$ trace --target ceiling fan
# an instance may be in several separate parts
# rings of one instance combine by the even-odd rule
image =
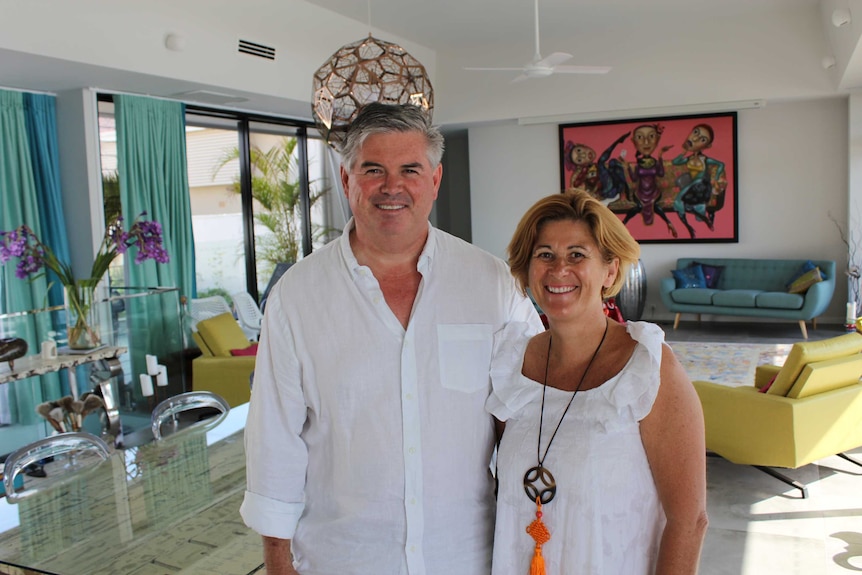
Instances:
[[[517,82],[532,78],[540,78],[559,73],[578,74],[604,74],[610,71],[611,67],[572,65],[560,65],[573,57],[570,53],[556,52],[544,58],[540,54],[539,15],[538,0],[534,0],[535,32],[535,53],[533,59],[524,66],[516,67],[466,67],[465,70],[492,71],[519,71],[522,73],[511,81]]]

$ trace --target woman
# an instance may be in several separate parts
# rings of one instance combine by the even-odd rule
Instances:
[[[664,342],[661,328],[646,322],[617,323],[606,318],[601,302],[619,292],[625,268],[638,260],[639,247],[620,220],[600,202],[579,190],[540,199],[523,217],[508,248],[509,262],[522,291],[528,288],[548,319],[549,330],[528,339],[523,324],[512,324],[497,334],[492,370],[494,389],[486,407],[503,424],[497,462],[499,487],[493,568],[494,575],[539,573],[544,563],[548,575],[585,574],[696,574],[702,542],[707,527],[704,428],[699,400],[681,365]]]

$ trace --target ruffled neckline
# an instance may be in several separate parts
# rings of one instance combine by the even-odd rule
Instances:
[[[597,387],[579,392],[588,398],[597,396],[602,397],[618,412],[630,406],[637,415],[645,409],[647,414],[651,407],[658,389],[664,333],[657,325],[647,322],[626,322],[626,330],[637,343],[625,366],[615,375]],[[524,355],[531,336],[526,323],[514,322],[507,325],[495,334],[491,368],[492,392],[486,403],[486,409],[500,420],[505,421],[513,416],[542,392],[544,384],[522,375]],[[569,398],[572,392],[548,386],[546,393],[548,397],[559,396]]]

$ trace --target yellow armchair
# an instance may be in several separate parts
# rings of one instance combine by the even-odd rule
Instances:
[[[203,354],[192,361],[192,390],[197,391],[210,391],[224,398],[231,408],[249,402],[251,389],[250,378],[255,366],[255,355],[233,355],[231,350],[246,350],[250,353],[256,345],[247,338],[235,318],[230,313],[225,313],[197,322],[197,330],[191,334]]]
[[[862,442],[862,335],[856,332],[821,341],[795,343],[783,366],[758,366],[752,387],[730,387],[706,381],[693,382],[702,403],[705,422],[707,449],[735,463],[752,465],[801,490],[803,497],[807,497],[807,487],[770,468],[775,467],[794,469],[831,455],[839,455],[861,466],[841,452],[861,446]],[[766,393],[760,390],[766,385],[770,385]]]

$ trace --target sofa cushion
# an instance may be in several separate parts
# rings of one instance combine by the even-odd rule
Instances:
[[[807,260],[800,265],[798,269],[794,272],[786,282],[785,287],[789,289],[791,285],[795,281],[808,272],[812,270],[817,267],[811,260]]]
[[[854,332],[820,341],[799,342],[794,344],[777,377],[767,393],[773,395],[786,396],[806,365],[813,362],[819,362],[860,353],[862,349],[862,334]]]
[[[802,308],[804,303],[804,297],[799,294],[795,294],[780,292],[762,292],[756,296],[756,307],[763,308],[798,310]]]
[[[788,288],[788,293],[795,294],[803,294],[813,285],[821,281],[824,279],[818,267],[817,267],[805,273],[792,282]]]
[[[767,393],[769,389],[770,389],[776,378],[778,374],[777,372],[768,382],[758,389],[759,394],[760,393]]]
[[[246,348],[250,343],[235,318],[229,313],[225,313],[200,321],[197,325],[198,331],[206,344],[215,356],[226,357],[231,357],[230,350]]]
[[[702,269],[705,279],[707,288],[713,289],[717,289],[720,278],[725,266],[704,264],[699,262],[694,262],[690,265],[700,265]]]
[[[255,342],[250,345],[244,348],[238,349],[231,349],[230,352],[232,356],[256,356],[257,351],[258,347],[258,342]]]
[[[701,265],[693,265],[688,267],[671,271],[676,281],[676,289],[701,288],[707,288],[706,281]]]
[[[199,332],[195,330],[191,334],[194,341],[198,347],[201,351],[203,356],[211,357],[214,355],[211,350],[203,339]]]
[[[858,384],[862,375],[862,353],[818,362],[807,364],[787,394],[788,398],[802,398],[844,387]]]
[[[752,308],[756,307],[756,299],[758,294],[763,293],[759,290],[733,289],[731,290],[720,290],[715,292],[712,298],[712,302],[714,306],[733,307]]]
[[[712,305],[712,297],[716,290],[696,288],[690,288],[686,289],[679,289],[672,291],[670,295],[675,303],[699,305]]]

